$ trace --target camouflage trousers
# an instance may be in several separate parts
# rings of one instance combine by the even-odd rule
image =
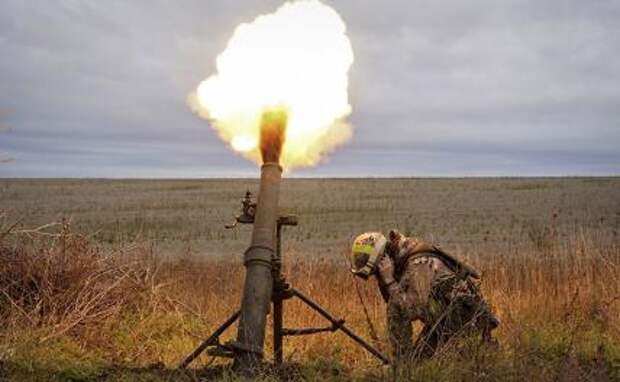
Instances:
[[[388,325],[389,332],[395,359],[398,362],[404,359],[418,360],[431,357],[444,344],[456,335],[465,334],[480,333],[482,341],[489,342],[493,341],[491,333],[498,325],[499,321],[493,314],[489,306],[484,300],[478,284],[469,278],[463,280],[456,275],[447,275],[436,280],[431,287],[431,296],[423,314],[425,323],[416,341],[412,344],[412,335],[411,318],[401,312],[387,312],[392,315]]]

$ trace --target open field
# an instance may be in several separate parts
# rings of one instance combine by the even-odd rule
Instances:
[[[368,230],[386,230],[397,227],[402,231],[440,243],[451,250],[468,251],[474,248],[493,250],[539,241],[541,232],[552,223],[558,234],[571,234],[579,229],[594,231],[598,236],[617,237],[620,227],[620,178],[523,178],[519,179],[284,179],[281,192],[282,212],[299,214],[300,226],[286,231],[287,250],[306,255],[310,244],[314,254],[332,256],[336,248],[343,249],[356,233]],[[92,234],[96,241],[115,244],[132,241],[137,237],[148,240],[161,248],[173,249],[190,247],[209,255],[218,254],[237,256],[248,245],[249,227],[242,227],[237,231],[224,230],[224,225],[231,222],[240,207],[239,200],[247,189],[257,191],[257,180],[0,180],[0,209],[13,219],[22,219],[24,225],[31,227],[67,218],[78,231]]]
[[[174,366],[238,306],[243,276],[241,253],[249,241],[249,227],[230,232],[222,228],[237,211],[238,201],[247,187],[256,188],[254,180],[188,181],[16,180],[1,180],[0,209],[5,213],[0,228],[0,378],[11,380],[158,380],[235,379],[225,371],[214,374],[209,356],[200,358],[188,375],[173,371]],[[370,332],[343,255],[352,236],[364,230],[397,228],[440,244],[449,251],[467,259],[484,272],[483,290],[503,322],[497,333],[501,346],[497,353],[471,344],[466,351],[448,348],[435,359],[404,371],[403,380],[515,380],[549,381],[564,380],[620,381],[620,178],[458,179],[286,180],[282,189],[282,210],[300,215],[300,227],[285,229],[285,267],[291,281],[368,339]],[[266,374],[264,379],[379,380],[391,378],[390,370],[381,368],[378,362],[338,333],[285,341],[286,369]],[[379,337],[373,342],[387,353],[384,305],[373,282],[358,283]],[[285,305],[286,327],[318,326],[324,322],[294,301]],[[70,224],[31,229],[66,217]]]

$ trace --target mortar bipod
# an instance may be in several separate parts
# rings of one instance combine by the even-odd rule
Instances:
[[[287,281],[282,272],[282,241],[281,228],[286,225],[295,227],[298,223],[296,215],[282,215],[277,219],[276,236],[276,247],[272,257],[272,275],[273,279],[272,302],[274,364],[279,367],[283,362],[283,336],[293,336],[308,335],[326,332],[334,332],[340,330],[374,356],[381,360],[383,364],[389,364],[389,359],[379,351],[345,326],[345,320],[336,318],[329,312],[300,291],[292,287]],[[283,301],[293,297],[296,297],[332,324],[326,327],[292,329],[283,327]],[[240,316],[239,310],[232,315],[204,341],[180,364],[178,368],[185,368],[204,351],[213,356],[234,358],[234,349],[240,345],[229,343],[221,344],[218,337],[231,326]],[[238,224],[253,224],[256,205],[252,200],[252,194],[248,190],[242,200],[242,213],[236,216],[234,223],[226,226],[226,228],[233,228]]]

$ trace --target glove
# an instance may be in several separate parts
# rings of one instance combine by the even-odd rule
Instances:
[[[378,274],[380,278],[387,286],[397,281],[394,279],[394,266],[392,261],[390,257],[384,255],[377,264],[377,268]]]

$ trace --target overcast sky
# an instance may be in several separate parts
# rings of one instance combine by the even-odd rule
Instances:
[[[300,176],[383,176],[588,175],[620,174],[620,1],[593,0],[415,1],[339,0],[329,2],[344,18],[356,57],[349,77],[354,137],[317,167],[294,172]],[[238,24],[275,10],[283,1],[199,0],[169,1],[1,0],[0,13],[0,177],[222,177],[257,176],[256,165],[235,155],[222,144],[206,121],[192,114],[185,102],[187,94],[214,71],[214,61]]]

